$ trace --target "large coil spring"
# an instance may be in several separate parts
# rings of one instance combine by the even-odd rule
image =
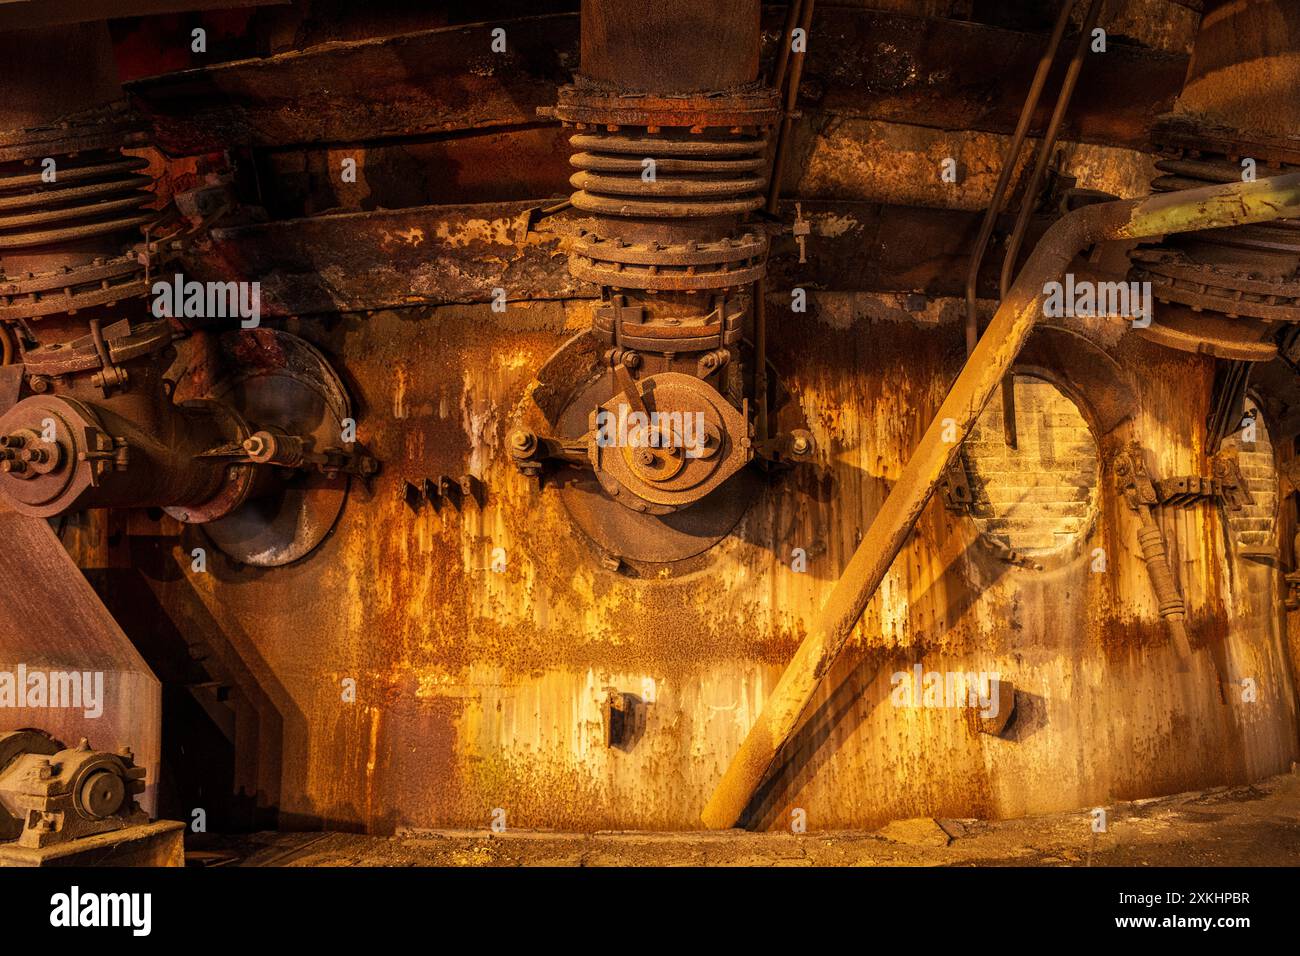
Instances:
[[[155,215],[143,208],[153,197],[145,190],[152,178],[136,172],[149,164],[142,158],[122,155],[112,151],[95,151],[74,157],[56,157],[48,163],[10,163],[0,170],[0,250],[35,248],[113,233],[149,222]]]
[[[578,191],[571,197],[575,208],[596,214],[652,218],[701,218],[743,214],[761,208],[766,180],[766,137],[738,134],[724,138],[714,133],[673,136],[577,133],[570,141],[576,151],[570,162],[580,170],[569,181]]]

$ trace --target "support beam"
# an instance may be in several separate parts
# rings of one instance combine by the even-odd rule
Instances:
[[[191,155],[243,145],[337,144],[514,126],[537,121],[536,107],[552,104],[578,55],[578,16],[560,14],[436,29],[389,38],[327,44],[318,48],[145,78],[126,85],[136,103],[152,119],[158,144],[172,155]],[[813,24],[798,108],[806,115],[851,116],[953,130],[1011,133],[1041,53],[1042,36],[956,20],[922,18],[868,10],[820,7]],[[1187,57],[1118,43],[1085,70],[1062,136],[1067,140],[1145,149],[1152,120],[1171,108],[1187,70]],[[774,59],[784,13],[779,7],[764,10],[764,64]],[[491,30],[506,28],[509,45],[505,54],[489,53]],[[1030,127],[1033,133],[1046,125],[1045,108]],[[484,71],[483,62],[499,56],[499,66]],[[294,103],[313,103],[313,109],[292,109]]]
[[[570,276],[558,226],[544,221],[520,243],[521,216],[538,202],[505,202],[460,206],[436,206],[330,215],[215,230],[210,246],[194,246],[186,254],[184,273],[198,279],[260,281],[263,313],[268,317],[489,302],[496,287],[505,287],[511,300],[549,300],[598,297],[599,288]],[[967,258],[980,217],[972,212],[859,202],[806,200],[798,202],[816,249],[801,265],[799,247],[790,235],[773,240],[769,289],[784,290],[796,286],[845,292],[898,292],[940,297],[960,295]],[[990,258],[981,272],[979,291],[985,297],[997,296],[997,261]],[[782,202],[781,215],[788,220],[795,218],[795,202]],[[861,248],[873,248],[873,255],[864,261]],[[1042,227],[1030,233],[1031,244]]]

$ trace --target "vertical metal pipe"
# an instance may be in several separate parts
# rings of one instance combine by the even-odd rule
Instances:
[[[806,42],[809,32],[815,0],[795,0],[788,8],[782,43],[774,75],[773,87],[784,95],[782,117],[773,153],[773,167],[769,181],[766,212],[774,216],[778,210],[785,155],[792,126],[792,113],[797,102],[798,90],[806,49],[793,55],[793,66],[789,71],[788,90],[783,87],[786,82],[787,67],[792,57],[793,33],[796,24],[803,29]],[[752,285],[755,337],[755,356],[756,436],[761,443],[769,434],[768,415],[767,339],[764,278],[760,278]]]
[[[1022,202],[1002,266],[1000,281],[1000,294],[1006,295],[1028,224],[1066,112],[1072,97],[1102,5],[1101,0],[1092,0],[1086,12],[1074,55],[1071,61],[1045,135],[1039,146],[1033,171],[1022,197]],[[1001,386],[1005,443],[1015,448],[1018,441],[1015,415],[1014,376],[1008,373]]]
[[[1076,0],[1064,0],[1048,44],[1039,62],[1014,132],[1011,143],[973,249],[966,284],[966,352],[968,356],[973,352],[978,339],[977,300],[978,275],[998,216],[1000,212],[1033,118]]]
[[[1037,153],[1035,165],[1025,190],[1015,226],[1009,241],[1000,276],[1000,293],[1005,298],[1015,275],[1015,265],[1044,176],[1086,57],[1092,31],[1099,17],[1102,0],[1092,0],[1087,10],[1076,48],[1042,142]]]

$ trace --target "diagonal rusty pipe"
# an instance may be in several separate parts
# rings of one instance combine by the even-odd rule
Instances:
[[[1059,277],[1082,249],[1101,240],[1142,238],[1300,216],[1300,173],[1296,173],[1248,183],[1238,183],[1089,206],[1071,212],[1055,223],[1041,239],[957,378],[800,647],[767,700],[700,817],[707,827],[719,829],[736,825],[780,749],[784,746],[893,562],[947,468],[1004,375],[1008,372],[1042,313],[1045,284]]]

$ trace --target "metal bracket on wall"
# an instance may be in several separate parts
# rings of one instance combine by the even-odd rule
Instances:
[[[945,472],[940,487],[945,508],[954,513],[968,513],[974,502],[973,492],[970,483],[964,455],[959,452],[952,460]]]
[[[1221,503],[1229,512],[1238,512],[1253,504],[1253,498],[1241,474],[1237,458],[1221,454],[1212,458],[1213,477],[1202,477],[1197,475],[1183,476],[1157,480],[1153,483],[1158,502],[1161,506],[1179,508],[1188,507],[1201,502]]]
[[[476,475],[466,474],[457,479],[443,474],[436,480],[426,478],[418,481],[404,480],[399,490],[401,498],[411,511],[417,512],[425,502],[431,504],[435,512],[441,513],[445,505],[457,511],[462,511],[467,502],[472,502],[481,509],[485,503],[486,491],[483,482]]]

